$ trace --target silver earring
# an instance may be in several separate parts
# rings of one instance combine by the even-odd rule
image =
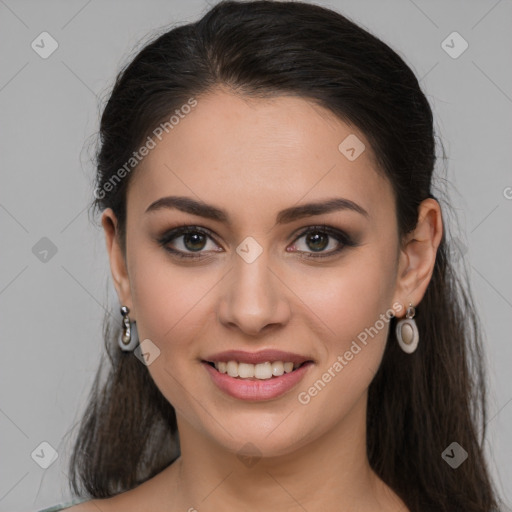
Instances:
[[[124,351],[133,351],[138,344],[138,335],[136,327],[135,322],[130,322],[130,319],[128,315],[130,309],[126,306],[122,306],[120,310],[123,317],[122,334],[119,340],[119,344],[120,348]]]
[[[403,351],[409,354],[413,353],[417,348],[419,341],[419,332],[414,318],[415,314],[415,309],[410,302],[406,312],[405,318],[398,321],[396,327],[396,334],[399,345]]]

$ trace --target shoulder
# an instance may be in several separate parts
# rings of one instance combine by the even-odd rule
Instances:
[[[37,512],[55,512],[59,511],[70,512],[142,512],[142,510],[156,510],[161,508],[161,499],[162,495],[167,494],[172,478],[168,475],[169,469],[164,470],[150,479],[139,485],[134,488],[106,498],[85,498],[77,498],[72,502],[45,509]],[[175,471],[176,466],[172,467]]]

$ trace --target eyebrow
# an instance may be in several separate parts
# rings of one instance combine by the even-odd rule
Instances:
[[[324,214],[342,210],[347,210],[356,212],[366,217],[370,217],[368,213],[363,207],[348,199],[342,198],[332,198],[326,200],[304,204],[287,208],[279,212],[276,218],[276,224],[286,224],[305,217]],[[159,199],[154,202],[146,209],[145,213],[153,212],[163,209],[176,209],[183,212],[220,222],[230,224],[230,217],[226,211],[200,201],[184,196],[167,196]]]

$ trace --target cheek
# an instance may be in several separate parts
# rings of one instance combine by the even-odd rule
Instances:
[[[315,315],[310,315],[311,319],[333,340],[337,348],[348,344],[362,332],[374,325],[376,321],[392,307],[395,279],[394,254],[383,246],[378,250],[360,247],[336,268],[322,269],[303,269],[300,280],[297,278],[294,289],[305,305]]]
[[[200,382],[194,376],[194,372],[199,368],[197,358],[200,348],[202,321],[208,314],[208,293],[219,279],[211,269],[188,269],[174,265],[160,255],[155,256],[141,250],[141,254],[133,258],[133,275],[132,298],[137,314],[137,323],[140,340],[149,339],[160,349],[159,356],[148,366],[148,370],[156,385],[165,397],[188,422],[202,428],[197,419],[201,412],[195,411],[196,404],[191,397],[201,396]]]
[[[395,282],[395,254],[389,244],[378,247],[362,247],[342,265],[325,273],[318,273],[318,280],[305,278],[300,293],[315,315],[310,316],[322,333],[322,360],[316,372],[299,390],[298,402],[310,412],[317,411],[325,416],[326,424],[337,421],[338,417],[345,415],[368,388],[381,362],[388,336]]]
[[[315,311],[322,320],[316,325],[325,325],[322,338],[324,354],[318,368],[300,387],[297,392],[297,402],[308,418],[323,418],[321,424],[311,419],[311,427],[317,435],[327,430],[352,411],[354,406],[366,392],[378,369],[385,349],[389,328],[392,294],[391,278],[385,276],[385,272],[392,275],[392,271],[377,264],[370,270],[365,267],[356,272],[355,267],[337,278],[325,282],[324,293],[319,293],[315,296],[310,295],[311,304],[315,304]]]
[[[174,266],[170,263],[162,264],[161,260],[140,268],[137,272],[132,289],[132,298],[137,312],[139,333],[148,338],[154,340],[162,351],[169,351],[188,345],[193,336],[196,325],[198,329],[201,323],[196,320],[203,315],[207,302],[207,295],[218,280],[211,270],[201,269],[187,269]]]

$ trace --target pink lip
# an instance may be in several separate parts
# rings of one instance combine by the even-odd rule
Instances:
[[[286,373],[281,376],[263,380],[255,379],[247,379],[235,378],[220,372],[206,362],[202,361],[203,365],[218,388],[227,394],[237,399],[249,401],[261,401],[274,399],[284,394],[292,389],[304,376],[313,363],[309,361],[290,373]],[[272,357],[257,362],[274,361],[284,361],[280,357]],[[240,358],[233,357],[228,360],[233,360],[240,361]],[[291,359],[284,358],[285,362]],[[243,361],[240,362],[248,362],[247,360]]]
[[[204,358],[204,361],[213,362],[224,362],[235,361],[245,363],[257,364],[259,363],[280,361],[285,362],[292,362],[295,364],[301,364],[312,359],[311,358],[297,354],[272,349],[268,349],[257,352],[249,352],[238,350],[230,350],[215,354]]]

